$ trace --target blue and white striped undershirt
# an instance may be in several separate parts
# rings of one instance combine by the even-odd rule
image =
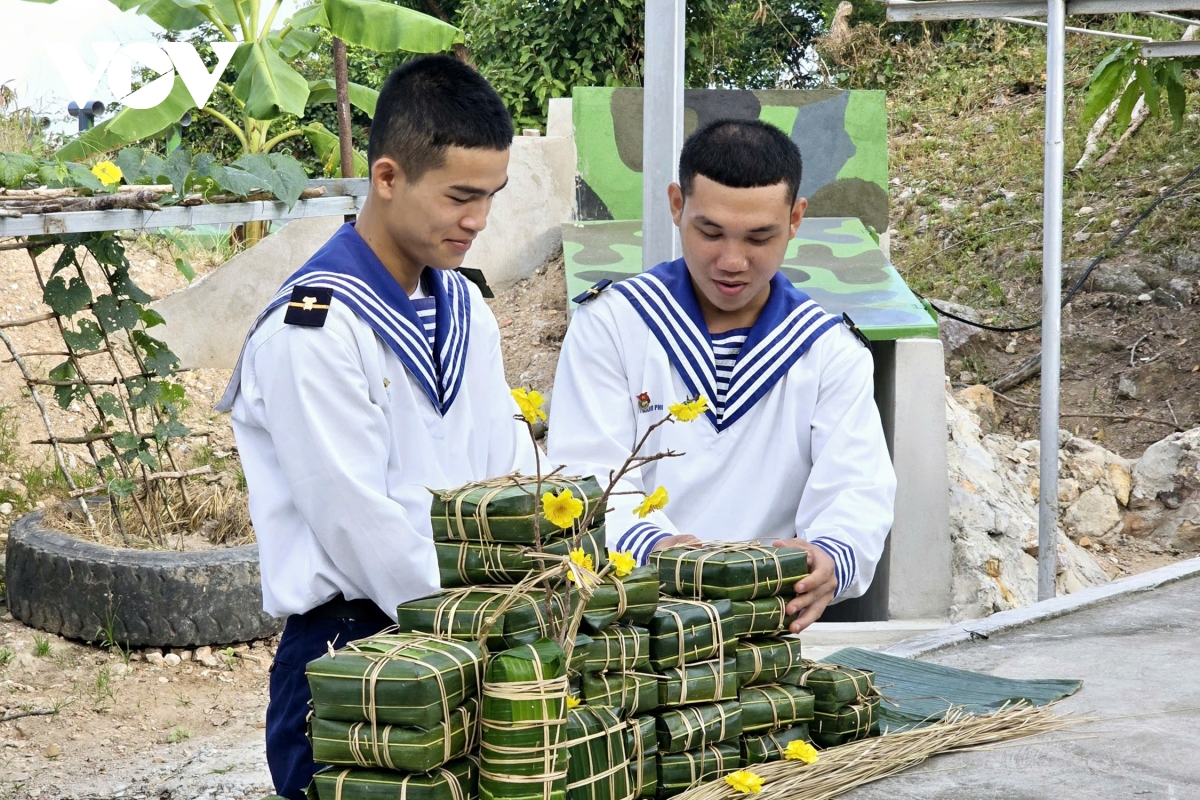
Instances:
[[[435,347],[436,335],[436,299],[432,297],[415,297],[411,299],[431,350]]]
[[[718,407],[723,407],[727,397],[733,370],[738,357],[750,331],[750,328],[740,328],[717,334],[710,334],[714,358],[716,374],[716,403]]]

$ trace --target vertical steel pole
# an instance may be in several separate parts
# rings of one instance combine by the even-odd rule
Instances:
[[[1043,311],[1040,428],[1040,464],[1038,593],[1039,601],[1055,596],[1057,568],[1059,416],[1062,258],[1062,212],[1064,172],[1065,0],[1048,0],[1046,116],[1044,194]]]
[[[643,131],[643,271],[659,263],[679,258],[681,254],[678,236],[670,214],[667,192],[668,186],[677,179],[678,159],[683,140],[684,113],[685,0],[646,0]]]

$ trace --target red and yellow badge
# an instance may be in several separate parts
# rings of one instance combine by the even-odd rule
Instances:
[[[637,396],[638,407],[643,412],[648,410],[651,402],[650,396],[646,391]]]

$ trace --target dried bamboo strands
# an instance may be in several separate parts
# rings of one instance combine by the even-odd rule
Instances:
[[[754,766],[754,772],[765,780],[764,788],[757,796],[758,800],[832,800],[857,787],[903,771],[935,755],[983,747],[1068,728],[1085,720],[1061,717],[1049,706],[1035,707],[1021,703],[1008,705],[990,714],[972,715],[960,710],[950,712],[940,721],[928,726],[868,739],[820,751],[820,759],[810,766],[798,761],[784,761]],[[678,800],[724,800],[741,796],[721,780],[692,788],[678,796]]]

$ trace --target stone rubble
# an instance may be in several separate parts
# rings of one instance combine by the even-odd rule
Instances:
[[[976,618],[1034,602],[1037,598],[1038,504],[1039,441],[1020,441],[996,431],[999,418],[995,397],[985,386],[976,385],[947,395],[948,454],[954,579],[952,617],[957,620]],[[1109,581],[1095,558],[1120,537],[1145,537],[1152,551],[1200,551],[1200,428],[1172,435],[1151,446],[1139,460],[1128,460],[1086,439],[1060,431],[1059,486],[1058,592],[1068,593]]]

